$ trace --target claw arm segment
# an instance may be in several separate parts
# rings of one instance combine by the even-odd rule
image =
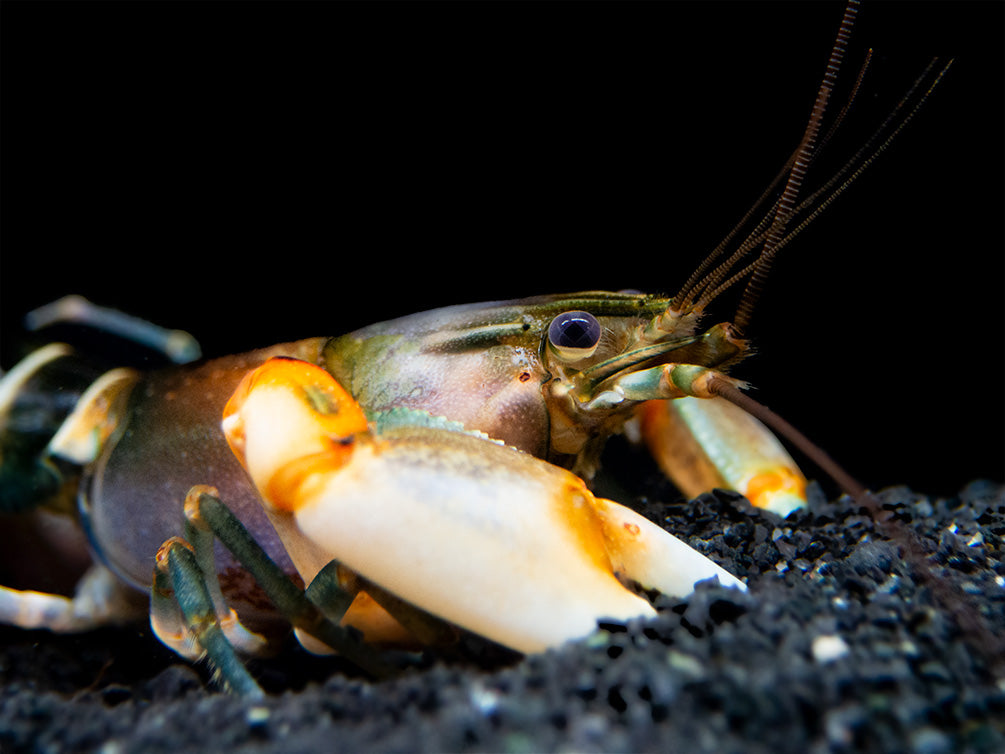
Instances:
[[[753,504],[783,516],[804,505],[806,480],[789,454],[765,426],[741,409],[722,399],[702,399],[687,397],[671,401],[654,401],[643,405],[639,415],[643,436],[658,464],[684,494],[693,497],[717,487],[736,490],[747,497]]]

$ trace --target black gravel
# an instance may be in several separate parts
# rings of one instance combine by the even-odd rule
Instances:
[[[373,685],[333,659],[317,659],[292,649],[279,659],[253,664],[253,671],[275,692],[264,701],[250,702],[215,691],[203,671],[178,662],[140,627],[68,637],[4,629],[0,669],[0,752],[354,751],[574,751],[801,752],[1005,752],[1005,676],[996,637],[1005,634],[1005,486],[975,481],[951,499],[933,499],[900,487],[880,492],[882,505],[922,549],[878,526],[868,511],[846,498],[814,504],[784,520],[756,510],[738,496],[716,492],[689,503],[639,499],[642,511],[749,581],[749,594],[703,585],[688,600],[659,600],[660,612],[655,620],[603,627],[591,638],[539,656],[488,660],[428,658],[395,680]]]

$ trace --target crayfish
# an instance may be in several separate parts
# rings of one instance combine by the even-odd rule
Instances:
[[[777,198],[735,246],[716,249],[673,296],[593,291],[442,308],[366,327],[339,337],[315,337],[247,353],[147,372],[103,366],[63,345],[46,346],[10,370],[0,383],[0,510],[14,512],[42,506],[77,510],[96,557],[74,598],[0,587],[0,621],[24,627],[76,632],[148,611],[158,638],[187,658],[207,656],[227,686],[244,693],[260,693],[238,656],[263,652],[273,643],[277,624],[292,624],[309,651],[340,653],[377,678],[394,671],[379,649],[449,643],[460,628],[526,654],[588,636],[603,619],[625,620],[654,614],[647,593],[685,595],[706,578],[743,590],[743,581],[626,506],[597,497],[589,488],[608,437],[624,432],[640,438],[684,495],[726,486],[782,517],[806,503],[806,478],[768,426],[794,442],[853,495],[864,490],[790,426],[748,398],[727,371],[751,352],[745,337],[775,255],[869,164],[922,103],[941,73],[923,79],[906,114],[806,203],[801,193],[857,8],[847,9],[805,134],[775,186]],[[55,315],[115,330],[127,319],[79,301]],[[735,287],[743,290],[733,319],[707,326],[702,318],[711,303]]]

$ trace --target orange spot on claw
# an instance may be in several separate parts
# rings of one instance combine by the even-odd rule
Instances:
[[[744,494],[756,507],[766,507],[772,495],[781,492],[788,492],[805,498],[805,480],[786,469],[778,469],[778,470],[760,473],[751,478],[747,484]]]

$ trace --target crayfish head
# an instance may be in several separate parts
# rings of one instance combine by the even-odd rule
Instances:
[[[721,370],[749,353],[746,342],[736,338],[727,322],[702,331],[697,329],[700,312],[679,313],[670,308],[666,300],[653,297],[639,297],[635,311],[611,311],[609,306],[598,306],[596,311],[567,311],[555,317],[547,331],[544,352],[548,371],[553,378],[544,386],[551,420],[550,446],[555,454],[577,456],[576,468],[579,473],[590,475],[589,460],[583,453],[594,454],[596,442],[620,431],[639,405],[649,400],[667,400],[693,394],[681,383],[680,374],[696,367],[700,370]]]
[[[355,436],[367,430],[367,421],[363,410],[331,375],[309,362],[280,357],[271,359],[245,376],[224,408],[222,427],[229,445],[269,504],[275,508],[288,510],[295,506],[296,495],[290,486],[302,483],[305,475],[310,473],[309,460],[324,459],[326,465],[345,462],[351,452]]]

